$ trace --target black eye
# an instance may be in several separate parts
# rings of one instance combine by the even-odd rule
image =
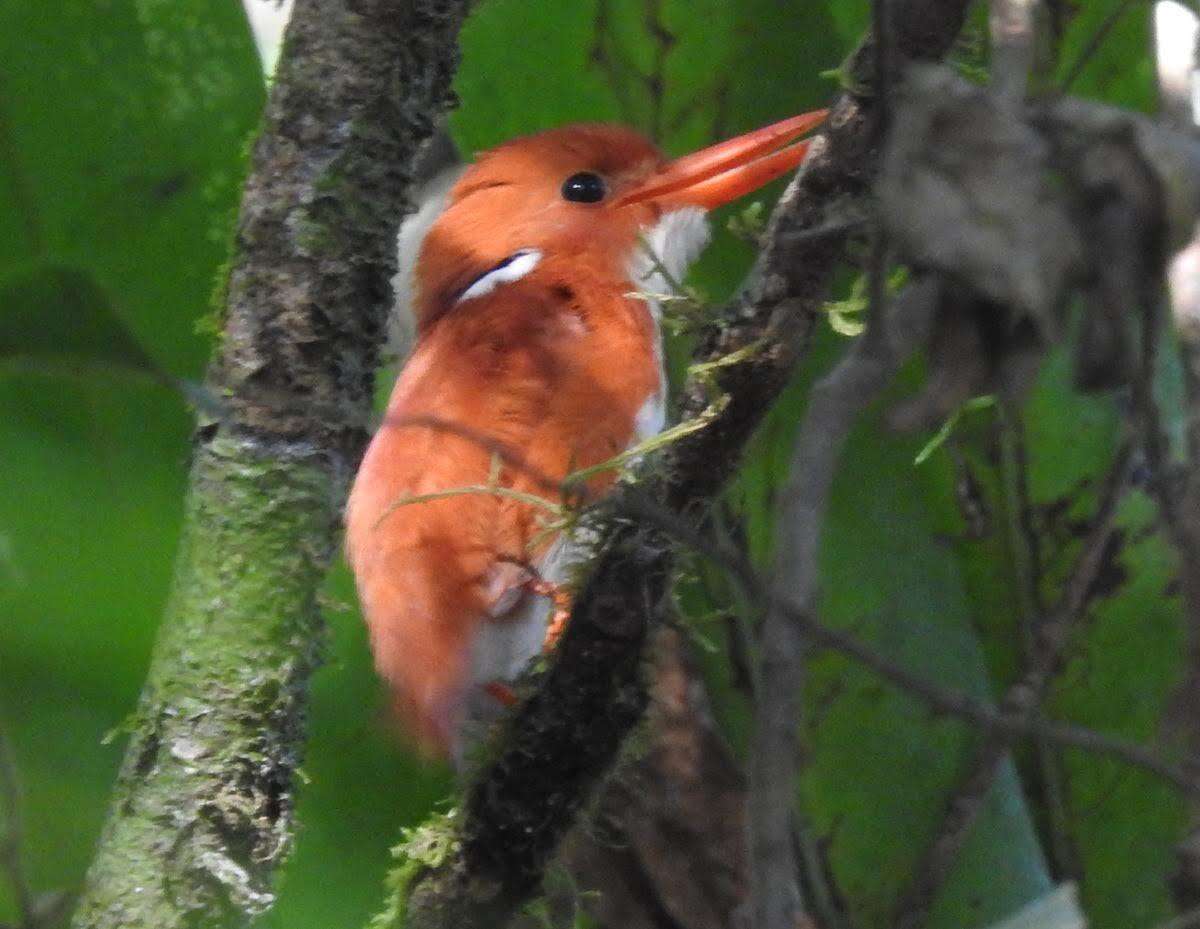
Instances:
[[[603,199],[607,192],[606,185],[604,179],[598,175],[590,172],[581,172],[572,175],[566,179],[562,187],[562,196],[568,201],[588,203],[594,203]]]

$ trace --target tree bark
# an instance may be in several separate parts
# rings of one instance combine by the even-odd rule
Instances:
[[[746,784],[742,770],[726,744],[709,711],[706,692],[682,630],[663,628],[654,645],[654,675],[647,724],[647,748],[643,754],[619,765],[606,785],[596,811],[574,829],[564,843],[560,858],[569,869],[580,892],[577,901],[600,927],[619,929],[717,929],[737,925],[745,910],[748,884],[745,815]]]
[[[316,597],[335,547],[346,484],[365,438],[377,352],[390,302],[397,225],[405,210],[413,156],[447,103],[464,3],[427,0],[297,0],[246,185],[226,293],[224,335],[207,382],[224,411],[197,431],[182,543],[174,585],[108,818],[74,923],[78,929],[243,925],[273,903],[272,876],[289,849],[293,820],[293,777],[302,753],[309,677],[319,662],[324,629]]]

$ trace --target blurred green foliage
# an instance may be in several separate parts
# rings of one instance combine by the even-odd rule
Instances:
[[[243,151],[264,101],[261,75],[241,10],[223,0],[117,2],[65,0],[52,4],[0,3],[0,471],[5,481],[0,512],[0,716],[14,746],[25,791],[26,858],[37,889],[78,888],[101,823],[121,746],[101,743],[133,708],[172,571],[191,424],[188,411],[175,394],[155,384],[156,371],[197,379],[211,348],[194,331],[208,304],[216,267],[223,260],[243,169]],[[13,912],[7,883],[0,880],[0,922]]]
[[[100,826],[121,746],[103,740],[132,711],[170,578],[188,456],[189,410],[164,384],[198,378],[211,347],[200,326],[223,258],[249,140],[263,102],[263,83],[242,13],[228,0],[67,0],[54,4],[0,4],[0,467],[9,491],[0,495],[0,719],[15,748],[25,789],[26,859],[36,889],[78,888]],[[823,562],[827,619],[858,632],[907,666],[980,695],[999,693],[1020,668],[1023,602],[1052,602],[1117,440],[1120,413],[1112,398],[1075,395],[1063,358],[1051,360],[1018,418],[990,408],[968,414],[920,466],[912,462],[931,436],[892,436],[875,409],[854,432],[835,491]],[[837,89],[826,76],[854,46],[870,15],[866,0],[785,5],[767,0],[588,0],[579,3],[485,0],[466,26],[453,132],[467,153],[521,133],[576,120],[621,120],[641,127],[673,154],[820,104]],[[381,906],[389,846],[452,794],[448,774],[404,755],[373,674],[350,582],[340,567],[329,580],[330,660],[315,680],[298,841],[268,927],[358,927]],[[829,856],[833,876],[861,929],[880,926],[940,816],[973,736],[838,659],[824,655],[813,664],[805,729],[813,757],[797,793]],[[1052,709],[1068,718],[1142,739],[1155,736],[1182,644],[1172,562],[1144,497],[1127,499],[1108,584],[1056,690]],[[1070,753],[1058,763],[1067,838],[1096,929],[1149,926],[1167,914],[1163,873],[1182,816],[1177,798],[1162,786],[1112,763]],[[1025,750],[1002,778],[933,919],[939,929],[981,926],[1040,894],[1064,874],[1061,861],[1047,862],[1049,822],[1042,764]],[[757,560],[769,563],[773,504],[809,384],[840,355],[845,339],[823,326],[813,354],[758,436],[728,503]],[[1153,108],[1146,5],[1130,4],[1074,81],[1073,92],[1144,111]],[[691,278],[713,301],[737,287],[753,254],[716,219],[716,240]],[[1055,80],[1064,80],[1120,0],[1079,4],[1062,37]],[[744,743],[748,716],[719,650],[707,659],[719,714],[734,746]],[[679,596],[696,621],[732,604],[720,577],[697,565]],[[1041,570],[1031,591],[1019,520],[1022,493],[1039,542]],[[976,15],[961,52],[965,65],[978,65],[982,18]],[[8,887],[0,880],[0,923],[14,913]],[[921,374],[914,365],[890,399],[913,389]],[[1029,466],[1018,474],[1010,450],[1019,441]]]

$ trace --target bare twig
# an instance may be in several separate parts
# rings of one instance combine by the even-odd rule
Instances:
[[[1005,488],[1007,515],[1016,576],[1017,600],[1020,606],[1021,655],[1026,664],[1036,645],[1036,626],[1047,613],[1041,592],[1043,575],[1042,568],[1041,541],[1033,522],[1032,502],[1029,487],[1029,459],[1024,426],[1019,410],[1012,403],[1002,402],[1000,406],[1002,477]],[[1060,880],[1067,876],[1078,880],[1079,863],[1069,830],[1065,777],[1058,748],[1039,737],[1035,742],[1035,769],[1032,773],[1030,789],[1040,800],[1046,811],[1049,856],[1052,874]]]
[[[787,485],[780,498],[774,588],[789,593],[790,609],[776,603],[769,608],[760,637],[760,695],[756,705],[751,761],[751,854],[756,926],[771,929],[795,926],[801,906],[794,883],[796,869],[788,827],[798,763],[797,724],[806,635],[792,611],[813,616],[817,599],[817,557],[826,506],[843,445],[859,415],[888,383],[899,364],[924,340],[938,301],[938,286],[928,278],[909,287],[897,299],[886,317],[875,320],[834,371],[814,388],[794,448]]]
[[[804,611],[811,612],[816,602],[816,563],[825,507],[843,443],[859,414],[890,378],[895,362],[889,345],[888,328],[893,321],[903,333],[912,325],[899,310],[894,321],[886,319],[886,276],[888,241],[881,222],[872,224],[868,328],[844,361],[815,388],[793,452],[789,483],[783,492],[777,525],[775,585],[793,592]],[[801,761],[797,724],[806,650],[796,627],[782,610],[769,608],[761,630],[750,766],[749,835],[753,924],[762,929],[789,929],[801,920],[806,909],[801,893],[792,814],[795,778]],[[887,133],[894,62],[889,0],[875,0],[873,7],[874,96],[876,105],[872,130],[878,145]],[[932,317],[935,292],[913,291],[917,295],[909,305],[926,316],[924,327]]]
[[[1153,774],[1191,797],[1200,798],[1200,777],[1190,767],[1178,765],[1147,747],[1089,728],[1056,722],[1034,714],[1021,718],[1003,713],[995,707],[964,692],[942,686],[907,670],[849,633],[828,626],[801,610],[785,591],[770,590],[747,561],[736,552],[725,549],[683,519],[639,493],[625,489],[615,504],[624,512],[654,527],[727,569],[754,603],[768,604],[787,613],[789,620],[797,625],[812,648],[834,651],[931,708],[934,712],[959,719],[987,732],[1006,733],[1013,736],[1039,736],[1063,746],[1105,756]]]
[[[1088,596],[1101,569],[1114,529],[1113,521],[1125,483],[1131,452],[1128,444],[1120,450],[1106,480],[1095,517],[1054,612],[1033,628],[1034,641],[1024,673],[1006,692],[1000,703],[1000,715],[1012,719],[1031,718],[1043,699],[1055,670],[1059,667],[1074,630],[1086,608]],[[898,929],[916,929],[925,922],[938,890],[949,876],[986,801],[989,791],[1014,739],[1011,734],[997,731],[990,733],[976,753],[949,801],[941,827],[917,868],[913,881],[900,899],[895,920]]]

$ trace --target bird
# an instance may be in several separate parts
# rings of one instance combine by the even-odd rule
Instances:
[[[794,116],[671,160],[644,136],[618,124],[586,123],[554,128],[506,142],[477,156],[454,183],[420,243],[410,280],[415,342],[353,481],[345,512],[345,548],[366,622],[376,670],[390,689],[397,714],[416,747],[429,756],[460,759],[468,717],[513,701],[509,685],[545,647],[552,616],[581,550],[568,533],[549,528],[536,498],[551,498],[569,473],[606,462],[663,430],[667,394],[658,295],[679,279],[708,242],[707,212],[753,191],[800,165],[825,110]],[[587,479],[584,492],[593,500],[611,489],[615,474],[604,470]]]

